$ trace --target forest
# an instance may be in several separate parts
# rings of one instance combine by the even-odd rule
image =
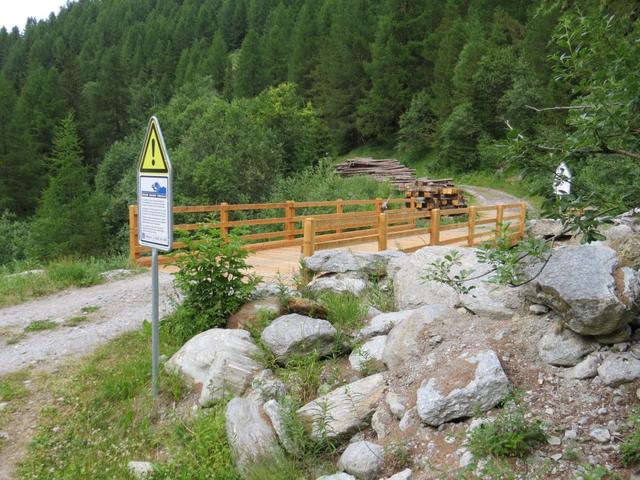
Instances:
[[[616,211],[640,204],[640,6],[631,0],[77,0],[44,20],[0,32],[0,234],[3,238],[0,265],[27,258],[43,261],[67,255],[104,255],[126,249],[127,205],[135,202],[135,169],[148,117],[158,115],[174,166],[176,204],[259,201],[289,197],[298,201],[327,195],[354,198],[376,195],[383,186],[332,178],[331,160],[362,146],[382,146],[402,155],[410,165],[423,164],[429,172],[456,171],[516,172],[541,194],[549,197],[553,170],[563,160],[575,171],[574,196]]]

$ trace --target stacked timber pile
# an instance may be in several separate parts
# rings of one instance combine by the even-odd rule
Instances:
[[[346,160],[344,163],[336,166],[336,172],[343,176],[368,175],[380,180],[389,181],[398,188],[405,189],[407,185],[415,182],[415,170],[407,167],[394,159],[384,159],[378,160],[370,158],[362,158],[358,157]]]
[[[417,209],[426,209],[430,210],[434,208],[446,209],[453,208],[463,208],[467,206],[466,200],[462,194],[461,189],[456,188],[451,178],[437,179],[420,178],[410,183],[405,186],[405,195],[407,199],[414,197]]]

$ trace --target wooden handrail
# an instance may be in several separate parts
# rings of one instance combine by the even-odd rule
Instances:
[[[386,206],[397,205],[385,210],[383,199],[349,200],[340,199],[329,201],[305,202],[290,201],[271,203],[202,205],[190,206],[174,206],[173,212],[180,215],[199,214],[211,214],[215,216],[202,222],[175,224],[174,231],[187,233],[206,228],[218,228],[223,236],[240,227],[250,230],[243,230],[240,237],[247,242],[243,248],[254,250],[299,246],[305,256],[324,248],[333,248],[365,242],[377,241],[378,250],[388,249],[388,238],[395,239],[419,235],[425,244],[428,236],[428,245],[443,245],[463,242],[470,247],[493,240],[484,240],[491,235],[494,239],[503,232],[516,241],[525,236],[526,203],[448,209],[418,210],[415,199],[395,198],[386,201]],[[138,245],[137,233],[138,207],[132,204],[129,208],[129,247],[131,261],[147,265],[149,249]],[[274,210],[273,217],[256,217],[250,213],[239,212]],[[179,237],[174,244],[174,248],[183,248],[185,244]],[[348,207],[359,207],[359,210],[344,212]],[[309,213],[309,209],[323,209],[318,213]],[[454,233],[467,228],[464,236]],[[326,208],[335,208],[334,213],[327,213]],[[253,217],[236,219],[237,215]],[[417,248],[410,247],[404,250],[412,251]],[[508,232],[505,224],[509,220]],[[510,213],[517,208],[518,213]],[[511,211],[505,216],[505,210]]]

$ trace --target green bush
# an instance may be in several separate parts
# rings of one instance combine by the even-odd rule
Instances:
[[[0,213],[0,238],[2,238],[3,246],[0,250],[0,265],[5,265],[14,261],[23,260],[25,257],[25,245],[29,231],[27,222],[19,220],[16,215],[6,209],[4,212]]]
[[[640,408],[637,408],[629,419],[630,433],[621,446],[620,453],[622,463],[626,465],[636,465],[640,464]]]
[[[518,407],[514,411],[501,413],[494,422],[481,425],[472,431],[469,442],[469,449],[477,459],[490,456],[503,457],[523,457],[538,444],[546,441],[546,435],[543,431],[539,420],[530,421],[524,418],[525,409]]]
[[[192,238],[185,238],[186,249],[176,252],[175,263],[180,269],[176,274],[176,284],[184,295],[183,303],[176,313],[163,321],[164,326],[177,340],[185,341],[194,335],[208,329],[224,325],[228,317],[239,309],[249,297],[258,279],[248,273],[249,267],[246,262],[248,252],[242,249],[242,243],[238,235],[231,234],[224,239],[217,229],[202,230]]]

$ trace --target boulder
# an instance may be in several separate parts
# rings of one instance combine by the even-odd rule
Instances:
[[[315,292],[331,291],[335,293],[349,293],[358,296],[368,287],[368,281],[357,274],[348,274],[334,274],[324,275],[313,279],[307,286],[310,291]]]
[[[399,420],[402,418],[406,411],[407,397],[403,395],[392,392],[388,392],[386,396],[386,401],[392,414]]]
[[[536,238],[550,238],[561,234],[563,230],[561,221],[556,219],[534,219],[526,222],[526,232],[528,236]]]
[[[391,433],[393,426],[394,420],[388,408],[384,403],[380,403],[380,404],[374,413],[371,419],[371,427],[376,433],[378,440],[381,440],[385,438]]]
[[[581,336],[566,328],[557,333],[554,329],[550,329],[538,342],[538,352],[543,361],[549,364],[557,366],[573,366],[579,363],[583,357],[596,350],[598,346],[596,342],[588,338]]]
[[[279,316],[283,311],[278,298],[273,296],[267,296],[251,301],[245,304],[227,320],[226,328],[235,329],[239,328],[246,329],[254,324],[260,311],[266,311]]]
[[[268,417],[282,447],[290,454],[294,455],[298,453],[293,442],[287,432],[283,417],[283,409],[277,400],[272,400],[266,402],[263,406],[263,410]]]
[[[282,455],[275,433],[265,416],[261,413],[260,408],[254,401],[244,398],[234,398],[228,403],[225,414],[227,438],[237,469],[242,472],[255,463],[267,460]]]
[[[620,329],[606,335],[595,336],[594,339],[599,343],[607,345],[611,345],[628,341],[631,337],[632,331],[630,325],[626,325]]]
[[[349,362],[352,368],[359,372],[365,371],[371,373],[374,371],[379,371],[384,369],[383,354],[385,347],[387,337],[385,334],[371,338],[359,347],[353,350],[349,357]]]
[[[434,374],[424,380],[417,392],[417,411],[423,423],[436,427],[451,420],[473,416],[479,411],[483,412],[487,411],[499,403],[509,392],[509,382],[494,351],[487,350],[479,352],[472,356],[464,355],[452,360],[446,365],[439,365]]]
[[[276,319],[262,331],[261,338],[267,348],[281,360],[296,354],[303,355],[316,351],[321,355],[329,354],[333,347],[333,341],[337,333],[336,329],[326,320],[317,319],[297,314],[287,314]]]
[[[378,335],[385,335],[395,326],[410,316],[416,310],[405,310],[403,311],[382,313],[374,317],[361,329],[354,335],[357,340],[363,340]]]
[[[259,282],[255,287],[251,295],[252,300],[258,299],[266,297],[279,297],[283,295],[291,296],[299,294],[296,291],[285,285],[276,283],[264,282]]]
[[[283,398],[286,394],[286,386],[281,380],[277,379],[270,369],[265,369],[256,374],[251,381],[250,388],[245,396],[252,399],[261,405],[269,400]]]
[[[451,308],[440,305],[431,305],[414,310],[404,321],[398,324],[389,332],[382,357],[384,362],[390,370],[400,369],[412,360],[422,356],[429,347],[424,337],[423,333],[428,326],[438,322],[448,322],[461,323],[460,314]]]
[[[587,244],[576,246],[568,246],[555,249],[543,271],[534,281],[535,291],[535,301],[549,305],[560,315],[563,321],[571,330],[583,335],[606,335],[622,328],[630,322],[637,311],[634,302],[638,294],[638,274],[630,268],[620,268],[614,250],[602,244]],[[537,273],[542,265],[538,264],[527,268],[531,274]]]
[[[426,247],[417,251],[412,255],[393,261],[388,268],[394,272],[393,277],[396,306],[401,310],[436,304],[452,307],[463,306],[477,314],[503,319],[511,318],[514,312],[524,305],[524,300],[518,290],[504,286],[488,283],[496,274],[490,274],[465,283],[465,286],[474,287],[469,294],[458,294],[451,286],[432,280],[425,280],[424,277],[435,262],[443,260],[445,256],[455,251],[460,254],[460,264],[451,268],[451,275],[459,274],[461,270],[471,270],[475,276],[489,271],[491,267],[478,261],[476,254],[478,250],[474,248],[442,246],[444,247]]]
[[[598,351],[590,354],[570,370],[569,375],[572,378],[581,380],[595,377],[598,373],[598,368],[604,359],[604,355]]]
[[[341,456],[338,463],[338,467],[353,475],[359,480],[372,480],[376,479],[383,466],[384,460],[384,450],[381,446],[371,442],[365,441],[360,441],[349,444]]]
[[[301,297],[290,297],[287,302],[287,308],[290,313],[295,313],[312,317],[312,318],[327,319],[327,309],[320,303],[310,299]]]
[[[388,478],[387,480],[411,480],[412,478],[412,470],[408,468],[404,470],[395,474]]]
[[[242,395],[246,388],[252,376],[263,367],[253,359],[259,354],[259,349],[253,342],[248,331],[243,330],[211,329],[195,336],[191,339],[165,363],[165,370],[181,375],[201,389],[198,402],[202,406],[206,406],[214,401],[227,395]]]
[[[329,438],[343,438],[347,437],[368,423],[379,402],[384,396],[385,382],[383,375],[378,373],[338,388],[316,399],[300,408],[297,413],[300,417],[309,427],[312,437],[319,438],[325,436]]]
[[[349,250],[324,250],[316,253],[310,257],[304,258],[303,262],[306,268],[316,273],[335,273],[358,272],[377,274],[385,274],[387,265],[391,259],[405,256],[404,253],[397,251],[385,251],[371,254],[355,253]]]
[[[598,374],[604,384],[613,387],[636,380],[640,377],[640,360],[636,358],[630,353],[626,353],[612,354],[607,357],[598,368]]]

